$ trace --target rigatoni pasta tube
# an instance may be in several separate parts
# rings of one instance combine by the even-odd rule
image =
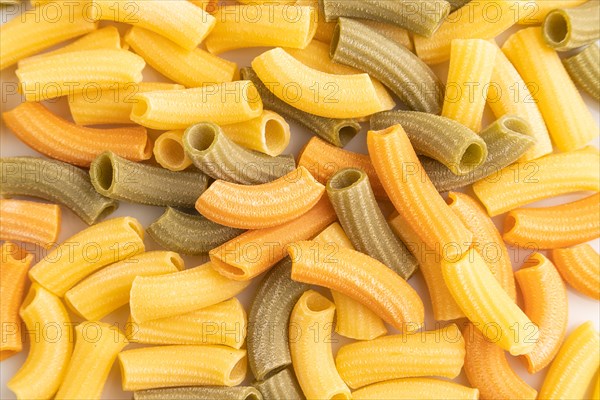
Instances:
[[[378,382],[407,377],[432,376],[438,376],[452,378],[457,377],[462,368],[465,351],[465,343],[460,331],[454,323],[443,328],[432,331],[386,336],[369,341],[358,342],[342,346],[336,355],[336,364],[341,376],[348,385],[354,389]]]
[[[465,314],[487,338],[514,355],[527,354],[533,349],[539,336],[538,328],[513,301],[496,280],[482,258],[476,250],[471,249],[459,260],[455,262],[442,261],[441,266],[444,279],[453,297]]]
[[[8,381],[7,386],[20,399],[43,399],[52,398],[58,389],[65,376],[73,348],[72,339],[72,326],[67,312],[60,299],[36,283],[33,283],[21,306],[20,315],[29,333],[30,341],[30,347],[28,356],[25,362],[13,377]],[[38,337],[40,327],[44,327],[48,330],[46,341]]]
[[[25,102],[5,113],[2,116],[8,128],[22,141],[35,150],[52,158],[82,167],[89,167],[93,160],[104,151],[109,150],[121,156],[134,161],[148,160],[151,156],[151,148],[145,127],[131,127],[104,129],[91,128],[78,126],[53,114],[40,103]]]
[[[178,400],[201,399],[226,400],[263,400],[259,391],[253,387],[249,386],[225,387],[185,387],[161,388],[135,391],[133,395],[133,400]]]
[[[138,276],[151,276],[176,272],[184,268],[184,262],[176,252],[154,251],[140,254],[110,265],[94,273],[67,291],[65,295],[65,302],[72,311],[90,321],[99,320],[115,310],[129,302],[129,293],[134,279]]]
[[[536,84],[538,89],[532,94],[544,118],[553,142],[560,151],[569,151],[583,147],[594,138],[598,136],[598,126],[577,89],[569,77],[557,53],[543,42],[540,28],[534,27],[521,30],[512,35],[503,45],[502,50],[519,72],[525,82],[532,82]],[[558,103],[555,99],[562,99]]]
[[[196,267],[173,273],[154,276],[139,276],[134,279],[130,294],[130,309],[133,322],[138,323],[169,317],[190,312],[222,302],[241,293],[252,281],[234,281],[224,277],[213,269],[210,262]]]
[[[556,267],[564,280],[577,291],[596,300],[600,300],[600,258],[597,252],[588,244],[584,244],[566,249],[554,249],[552,252],[552,258]]]
[[[90,227],[72,236],[34,265],[29,273],[31,280],[38,283],[55,294],[61,297],[78,282],[95,271],[107,265],[127,258],[144,251],[143,235],[144,231],[142,225],[133,217],[121,217],[105,221]]]
[[[162,133],[155,141],[154,144],[153,153],[157,162],[164,168],[173,171],[182,171],[191,166],[192,162],[184,151],[182,139],[184,132],[183,130],[173,130]]]
[[[564,66],[574,83],[584,90],[597,101],[600,102],[600,73],[597,72],[600,70],[600,47],[597,42],[590,45],[578,54],[562,60]]]
[[[0,248],[0,294],[2,298],[2,302],[0,302],[0,331],[1,335],[0,348],[0,361],[4,360],[14,355],[22,350],[21,319],[19,316],[19,310],[24,293],[28,269],[33,259],[33,255],[26,252],[18,246],[12,243],[5,241]]]
[[[473,236],[450,210],[427,176],[421,177],[417,171],[421,170],[421,165],[414,151],[406,134],[400,124],[381,131],[369,131],[367,137],[368,149],[375,169],[396,210],[401,213],[417,234],[429,248],[435,249],[437,253],[449,258],[460,256],[469,248]]]
[[[314,241],[303,241],[294,243],[288,246],[288,251],[292,260],[292,279],[301,282],[323,286],[349,296],[367,306],[385,321],[398,329],[407,331],[421,327],[424,319],[423,303],[412,287],[396,273],[378,261],[360,252]]]
[[[252,384],[261,392],[264,400],[277,400],[281,399],[294,400],[303,400],[304,398],[302,391],[293,372],[293,368],[290,366],[261,381],[258,381]]]
[[[100,399],[104,385],[108,377],[111,368],[119,352],[129,343],[124,335],[114,326],[102,322],[86,321],[75,327],[75,346],[62,383],[55,397],[56,400],[65,399]]]
[[[228,386],[238,386],[246,377],[246,351],[233,349],[229,347],[213,345],[171,345],[140,348],[121,352],[118,357],[121,369],[122,387],[124,391],[132,391],[164,387],[184,386],[188,385],[199,386],[211,386],[215,385]]]
[[[576,7],[584,3],[589,0],[535,0],[531,2],[527,1],[519,4],[519,19],[518,23],[522,25],[538,25],[542,24],[546,16],[554,9]]]
[[[307,400],[316,399],[351,399],[350,390],[340,376],[336,368],[329,338],[332,330],[335,307],[333,303],[320,294],[312,290],[308,290],[300,298],[292,311],[290,318],[289,340],[292,362],[298,381]],[[317,327],[314,336],[308,332]]]
[[[534,253],[525,260],[522,268],[514,273],[523,296],[524,310],[528,316],[539,328],[539,338],[532,351],[524,355],[529,373],[536,373],[549,365],[558,352],[566,333],[568,318],[568,300],[565,286],[557,270],[548,259],[539,253]]]
[[[9,241],[17,241],[33,243],[45,248],[49,248],[56,242],[60,230],[61,216],[61,211],[59,206],[55,204],[47,204],[23,200],[0,199],[0,240]]]
[[[451,382],[426,378],[406,378],[402,379],[392,380],[371,385],[352,392],[352,399],[357,400],[408,400],[416,398],[426,400],[436,400],[444,398],[459,400],[475,400],[479,399],[479,392],[476,388],[474,389]]]
[[[260,117],[244,122],[222,126],[223,133],[235,142],[249,149],[261,152],[274,157],[279,155],[285,150],[289,143],[290,139],[290,129],[289,125],[282,116],[272,111],[264,110]]]
[[[592,1],[576,7],[570,8],[558,8],[549,12],[542,25],[543,36],[547,45],[559,51],[568,51],[582,46],[588,44],[592,44],[600,38],[600,8],[598,2]]]

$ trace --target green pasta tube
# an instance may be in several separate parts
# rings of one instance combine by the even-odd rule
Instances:
[[[33,157],[9,157],[0,159],[0,194],[5,197],[16,196],[31,196],[62,204],[71,210],[87,224],[92,225],[110,214],[118,208],[118,202],[103,196],[96,191],[92,185],[87,171],[63,162]]]
[[[264,380],[272,373],[292,364],[288,341],[288,326],[290,314],[295,304],[302,294],[309,289],[309,285],[291,280],[291,260],[287,256],[271,269],[259,285],[249,312],[247,338],[247,346],[249,365],[254,375],[257,380]]]
[[[348,65],[366,72],[380,81],[394,92],[404,104],[413,110],[436,114],[441,113],[444,99],[444,86],[430,68],[407,48],[395,42],[368,26],[355,20],[347,18],[340,18],[334,30],[330,51],[330,56],[334,62]],[[393,3],[388,0],[384,3]]]
[[[230,240],[244,232],[243,230],[224,226],[211,221],[198,214],[194,215],[179,211],[173,208],[168,207],[164,214],[151,224],[147,229],[150,236],[165,249],[188,255],[199,255],[208,253],[211,249],[215,248]]]
[[[450,3],[451,7],[451,13],[461,8],[471,1],[472,0],[445,0],[448,1]]]
[[[536,141],[531,135],[531,128],[528,122],[516,116],[507,115],[500,118],[482,131],[480,135],[487,145],[488,153],[486,161],[477,168],[465,175],[458,176],[451,172],[447,167],[435,160],[425,157],[420,158],[423,168],[438,191],[443,192],[457,189],[471,184],[487,177],[518,160],[526,151],[534,145]]]
[[[276,97],[265,85],[258,77],[251,67],[246,67],[240,69],[242,79],[252,81],[257,89],[263,102],[264,109],[273,111],[281,115],[285,118],[294,121],[319,137],[337,147],[343,147],[354,138],[361,128],[360,124],[354,119],[335,119],[322,117],[307,113],[292,106]]]
[[[576,84],[593,97],[596,101],[600,101],[600,46],[596,43],[587,47],[583,51],[576,55],[566,59],[563,59],[563,63],[567,71],[571,78]]]
[[[163,388],[135,391],[133,397],[134,400],[262,400],[263,398],[260,392],[255,388],[251,386],[223,387],[217,386],[213,387],[208,386],[204,387],[179,387]]]
[[[176,172],[157,167],[129,161],[111,152],[104,152],[93,161],[90,167],[90,177],[95,189],[102,195],[115,199],[150,205],[182,207],[193,208],[197,199],[207,188],[208,180],[206,176],[200,172],[194,171],[186,171]]]
[[[552,10],[546,17],[543,23],[542,30],[543,38],[548,45],[558,51],[568,51],[594,42],[600,38],[600,2],[596,0],[586,2],[580,6],[572,8],[564,8]]]
[[[427,37],[431,37],[439,27],[445,18],[449,15],[451,7],[446,0],[392,0],[320,0],[320,4],[324,12],[326,21],[329,22],[342,17],[367,19],[394,24],[414,33]],[[377,48],[380,43],[374,42],[370,45]]]
[[[212,178],[247,185],[267,183],[277,179],[295,169],[295,163],[293,155],[285,155],[274,157],[247,149],[235,143],[227,137],[219,126],[210,122],[204,122],[189,127],[185,132],[182,139],[185,152],[196,167]]]
[[[253,384],[261,393],[264,400],[279,400],[283,399],[288,400],[304,400],[305,398],[296,378],[295,374],[291,366],[290,366],[261,381],[258,381]]]
[[[393,233],[382,213],[377,203],[370,185],[368,177],[363,170],[352,168],[348,168],[340,171],[330,178],[327,184],[327,193],[343,228],[356,249],[378,260],[393,270],[405,279],[409,278],[414,272],[419,264],[407,248]]]
[[[440,162],[457,175],[463,175],[478,167],[486,160],[488,151],[485,141],[475,132],[461,124],[448,118],[427,113],[404,111],[391,111],[374,114],[371,118],[370,125],[372,130],[381,130],[397,124],[401,124],[408,136],[417,154],[424,155]]]

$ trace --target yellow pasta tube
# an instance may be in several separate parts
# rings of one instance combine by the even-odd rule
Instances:
[[[238,350],[223,346],[207,345],[202,346],[182,345],[173,345],[140,348],[122,352],[118,355],[122,376],[122,388],[126,391],[135,391],[161,387],[218,385],[223,386],[237,386],[245,379],[247,367],[246,356],[246,350]]]
[[[472,240],[472,235],[454,213],[449,211],[446,204],[424,172],[405,132],[400,124],[381,131],[369,131],[367,137],[368,149],[375,169],[393,205],[427,247],[433,249],[444,258],[455,259],[463,254],[470,247]]]
[[[143,235],[144,231],[140,223],[132,217],[121,217],[104,221],[83,230],[68,239],[38,262],[29,272],[29,278],[60,297],[78,282],[95,271],[107,265],[127,258],[144,251]]]
[[[600,154],[597,149],[589,147],[578,151],[549,155],[531,162],[518,162],[499,171],[495,174],[474,184],[473,189],[476,195],[486,208],[489,215],[493,217],[514,209],[543,199],[568,193],[583,191],[600,191]]]
[[[141,323],[128,323],[126,333],[129,340],[133,342],[156,344],[223,345],[238,349],[244,344],[246,336],[247,320],[245,311],[241,303],[236,298],[232,299],[188,313]]]
[[[598,135],[598,126],[581,96],[568,74],[557,53],[545,44],[539,26],[521,30],[511,36],[502,47],[503,51],[522,76],[525,82],[530,82],[536,84],[536,90],[532,94],[543,116],[552,139],[557,148],[562,151],[569,151],[582,148]]]
[[[552,258],[557,269],[564,280],[577,291],[596,300],[600,300],[600,258],[597,252],[588,244],[584,244],[566,249],[554,249],[552,252]]]
[[[352,400],[409,400],[413,399],[434,400],[444,399],[467,400],[475,400],[479,399],[479,391],[474,389],[451,382],[426,378],[404,378],[371,385],[352,392]]]
[[[457,39],[452,41],[450,63],[442,112],[442,116],[455,120],[476,132],[481,131],[481,123],[486,102],[486,90],[489,86],[494,66],[497,51],[496,46],[485,40],[477,39]]]
[[[86,399],[91,400],[100,399],[104,385],[108,377],[111,368],[119,353],[128,343],[126,337],[115,327],[106,323],[93,321],[87,321],[75,326],[75,346],[62,383],[55,397],[56,400]]]
[[[15,108],[2,114],[5,123],[18,138],[37,151],[49,157],[87,168],[96,157],[108,149],[125,158],[135,161],[145,160],[151,157],[151,150],[148,139],[146,129],[139,127],[130,127],[106,129],[87,128],[78,126],[55,115],[39,103],[25,102]]]
[[[168,2],[158,1],[130,0],[92,0],[90,9],[92,18],[96,20],[111,20],[141,27],[157,33],[173,41],[183,48],[190,50],[198,46],[213,28],[216,21],[214,17],[207,13],[203,9],[185,1]]]
[[[587,389],[597,371],[600,357],[600,343],[599,336],[592,323],[588,321],[577,328],[567,337],[550,367],[539,393],[538,399],[583,399]]]
[[[108,88],[103,88],[99,89],[93,88],[84,92],[69,96],[68,102],[72,117],[76,124],[81,125],[118,124],[133,124],[130,118],[131,111],[134,103],[133,96],[138,93],[142,93],[161,90],[180,90],[185,88],[177,84],[154,82],[141,82],[139,83],[131,83],[123,85],[113,85]]]
[[[45,248],[49,248],[56,242],[60,230],[61,216],[61,211],[59,206],[55,204],[47,204],[22,200],[0,199],[0,240],[17,241],[33,243]]]
[[[252,281],[236,281],[226,278],[214,270],[210,262],[197,267],[173,273],[147,277],[139,276],[134,279],[130,294],[130,309],[133,322],[138,323],[169,317],[190,312],[219,303],[237,295],[249,285]]]
[[[129,295],[133,281],[138,276],[150,276],[171,273],[184,269],[184,262],[177,253],[162,251],[152,251],[134,256],[108,266],[86,278],[65,293],[65,301],[71,310],[89,321],[99,320],[110,313],[129,302]]]
[[[363,304],[346,295],[336,291],[331,291],[334,300],[336,311],[336,320],[335,329],[336,333],[346,337],[358,340],[371,340],[387,333],[387,329],[380,317]],[[339,223],[335,222],[328,227],[313,239],[326,245],[334,245],[349,249],[354,250],[354,247]]]
[[[538,372],[550,364],[558,352],[565,336],[568,320],[568,300],[565,286],[557,270],[548,259],[539,253],[534,253],[525,260],[523,267],[514,274],[523,295],[524,307],[525,314],[539,327],[539,338],[532,351],[524,355],[528,370],[532,374]]]
[[[133,27],[126,33],[124,38],[127,44],[151,66],[159,72],[173,81],[188,87],[199,87],[210,83],[229,82],[235,79],[237,71],[237,64],[221,58],[199,48],[187,50],[154,32],[138,27]]]
[[[518,23],[524,25],[538,25],[542,24],[547,14],[551,11],[558,8],[567,8],[576,7],[586,2],[588,0],[535,0],[533,1],[523,1],[519,2],[519,19]]]
[[[50,4],[46,4],[24,13],[21,17],[17,17],[3,24],[0,30],[0,71],[20,60],[66,40],[88,33],[96,29],[97,25],[86,17],[84,5],[71,2],[57,1]]]
[[[1,336],[0,343],[0,361],[1,361],[14,355],[22,350],[21,320],[19,316],[19,310],[24,293],[28,270],[34,256],[26,252],[18,246],[12,243],[5,241],[0,248],[0,296],[2,300],[0,303],[0,332]]]
[[[250,47],[273,46],[304,48],[312,39],[317,28],[316,21],[317,16],[315,7],[297,5],[291,6],[278,3],[272,3],[267,5],[225,5],[218,8],[214,15],[217,22],[211,33],[206,39],[205,43],[209,51],[214,54],[218,54],[231,50]]]
[[[326,298],[313,290],[308,290],[300,298],[294,307],[290,316],[289,333],[290,352],[295,373],[304,394],[307,400],[334,399],[351,399],[350,390],[340,376],[336,368],[331,347],[331,333],[335,309],[334,304]]]
[[[119,84],[136,83],[142,81],[142,71],[145,66],[144,59],[128,51],[122,50],[100,49],[77,51],[37,58],[20,66],[16,71],[21,90],[27,101],[41,101],[62,96],[71,95],[92,89],[110,88],[112,85]]]
[[[262,114],[257,118],[247,121],[235,124],[225,125],[221,127],[226,136],[236,143],[249,149],[255,150],[274,157],[280,155],[288,146],[290,139],[290,129],[289,125],[282,116],[272,111],[264,110]]]
[[[391,109],[388,105],[382,103],[368,74],[338,75],[321,72],[305,65],[280,48],[276,48],[263,53],[252,61],[252,67],[263,82],[276,97],[302,111],[324,117],[333,118],[352,118],[365,117],[374,113]]]
[[[237,184],[220,180],[216,181],[201,195],[196,203],[196,208],[200,214],[213,221],[226,226],[242,229],[259,229],[268,228],[287,223],[299,217],[309,211],[320,200],[326,188],[313,178],[309,171],[303,167],[299,168],[272,182],[255,186]]]
[[[353,389],[359,388],[371,384],[387,380],[408,377],[437,376],[452,378],[457,377],[462,368],[465,354],[465,343],[460,331],[454,323],[437,330],[406,334],[386,336],[369,341],[358,342],[343,346],[339,350],[336,357],[337,368],[344,381]]]
[[[162,133],[155,141],[154,144],[153,153],[156,160],[162,167],[174,171],[182,171],[191,166],[192,162],[185,153],[182,138],[185,130],[173,130]]]
[[[19,370],[7,383],[7,387],[16,394],[18,399],[47,399],[52,398],[58,389],[65,375],[72,351],[72,326],[67,312],[59,298],[37,284],[33,283],[21,307],[20,314],[29,332],[30,344],[29,354],[25,362]]]
[[[207,85],[201,88],[194,88],[185,90],[165,91],[158,91],[139,94],[133,97],[135,102],[130,116],[131,120],[141,125],[156,129],[185,129],[196,123],[209,121],[218,124],[230,124],[249,120],[260,116],[263,110],[261,99],[255,86],[251,81],[236,81],[227,83]]]
[[[455,262],[442,261],[442,273],[450,292],[469,320],[490,340],[513,355],[527,354],[533,349],[539,336],[538,328],[513,301],[496,280],[482,258],[476,250],[471,249],[459,260]]]

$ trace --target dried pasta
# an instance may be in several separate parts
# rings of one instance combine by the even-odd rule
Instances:
[[[552,258],[557,269],[564,280],[571,286],[579,292],[596,300],[600,300],[600,258],[597,252],[588,244],[583,244],[567,249],[554,249],[552,252]]]
[[[11,241],[18,241],[32,243],[36,244],[47,249],[56,243],[60,229],[61,217],[61,211],[59,206],[55,204],[47,204],[22,200],[0,199],[0,240]]]
[[[193,165],[190,159],[185,153],[182,139],[184,132],[183,130],[173,130],[162,133],[155,141],[154,144],[153,153],[156,160],[162,167],[175,172],[182,171]]]
[[[590,45],[578,54],[562,60],[566,70],[573,81],[577,85],[594,98],[595,100],[600,102],[600,72],[600,46],[596,43]]]
[[[185,387],[163,388],[135,391],[133,395],[133,400],[187,400],[191,399],[232,400],[262,400],[262,396],[258,390],[250,386],[226,387],[191,387]]]
[[[281,154],[286,148],[290,141],[290,127],[283,117],[272,111],[264,110],[260,117],[248,121],[222,126],[223,133],[236,143],[249,149],[253,150],[275,157]]]
[[[368,386],[352,392],[352,398],[356,400],[397,400],[424,399],[435,400],[443,398],[462,400],[475,400],[479,398],[479,390],[470,388],[454,383],[440,380],[424,378],[404,378],[380,383]]]
[[[547,45],[559,51],[568,51],[588,44],[592,44],[600,38],[600,7],[598,2],[592,1],[576,7],[570,8],[556,8],[549,12],[545,18],[542,25],[542,29],[544,40]]]

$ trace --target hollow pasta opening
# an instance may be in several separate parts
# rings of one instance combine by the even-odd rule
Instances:
[[[223,262],[218,262],[218,269],[225,275],[232,275],[237,277],[241,277],[246,275],[246,272],[242,269]]]
[[[510,232],[516,227],[517,223],[517,221],[515,217],[509,214],[510,215],[507,215],[504,222],[504,226],[505,234],[509,233]]]
[[[245,378],[247,368],[246,361],[246,355],[239,360],[237,362],[232,369],[229,374],[229,382],[236,384],[236,385],[242,382]]]
[[[504,117],[503,124],[506,129],[513,131],[517,133],[529,136],[530,134],[530,129],[528,124],[523,120],[519,118],[509,117]]]
[[[141,225],[136,219],[129,217],[127,223],[127,224],[139,237],[143,239],[145,233],[144,229]]]
[[[326,310],[331,307],[331,302],[324,297],[319,294],[315,292],[308,295],[305,301],[306,306],[309,311],[314,312],[321,312]]]
[[[484,153],[484,150],[481,145],[477,143],[474,143],[468,146],[463,155],[460,161],[460,171],[468,170],[472,169],[476,165],[481,164]]]
[[[245,398],[244,396],[244,400],[260,400],[259,396],[257,394],[253,393],[249,393]]]
[[[99,156],[94,165],[96,181],[98,185],[103,190],[108,192],[112,187],[114,182],[115,176],[115,171],[111,156],[107,154],[104,154]]]
[[[264,127],[265,143],[269,153],[273,155],[281,153],[287,145],[287,141],[286,128],[282,123],[282,122],[276,119],[270,119],[266,121]]]
[[[159,144],[159,152],[162,158],[166,164],[172,167],[180,167],[184,163],[185,159],[185,153],[182,144],[178,141],[172,138],[164,138]]]
[[[544,24],[544,30],[547,38],[551,40],[554,45],[559,45],[563,42],[566,41],[569,35],[569,25],[566,17],[563,13],[559,12],[553,12],[548,15]]]
[[[219,128],[208,123],[204,123],[202,124],[198,124],[192,127],[186,134],[188,144],[194,149],[200,152],[208,150],[214,143],[216,139],[216,130]]]
[[[335,191],[347,189],[355,185],[362,180],[365,176],[363,172],[357,169],[344,169],[333,176],[328,183],[328,188]]]
[[[131,111],[132,116],[137,117],[142,117],[147,113],[149,106],[146,100],[142,98],[138,98],[136,102],[133,103],[132,112]]]
[[[177,256],[173,255],[175,256],[171,256],[169,260],[178,270],[183,270],[184,268],[184,263],[182,259],[178,256]]]
[[[345,146],[357,135],[358,131],[355,126],[349,125],[344,125],[339,128],[337,132],[338,137],[341,145],[343,147]]]
[[[350,398],[348,394],[346,393],[336,393],[338,394],[334,394],[331,398],[331,400],[349,400]]]

